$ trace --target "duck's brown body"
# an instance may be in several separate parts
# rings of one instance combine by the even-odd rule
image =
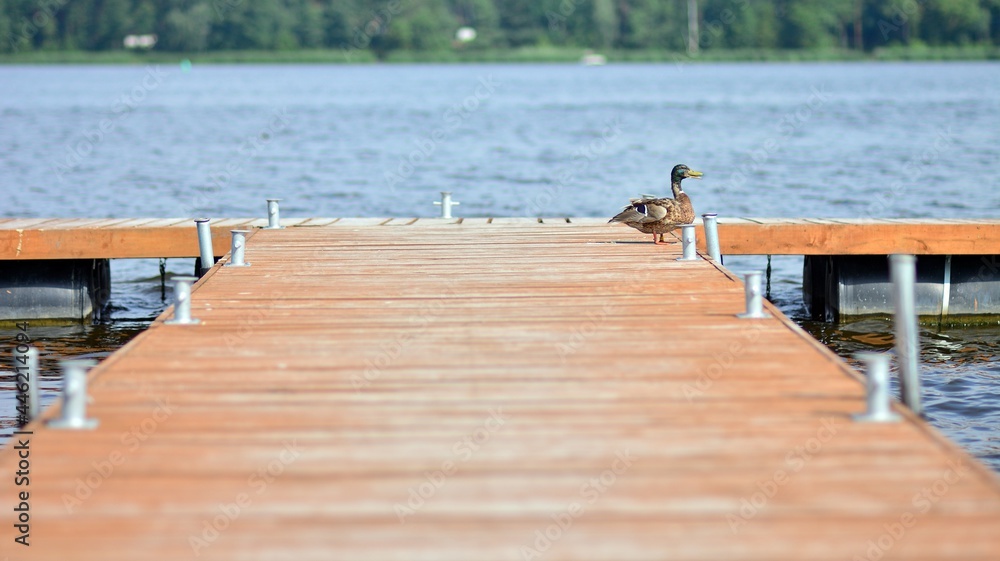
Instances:
[[[691,224],[696,216],[689,196],[681,189],[681,180],[688,177],[700,178],[702,173],[689,170],[686,166],[680,165],[675,167],[672,173],[672,189],[674,198],[650,198],[632,199],[629,205],[608,222],[620,222],[647,234],[653,234],[655,243],[662,243],[662,235],[670,232],[684,224]]]

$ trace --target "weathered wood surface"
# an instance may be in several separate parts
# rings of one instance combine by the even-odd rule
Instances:
[[[679,245],[653,246],[621,227],[540,224],[490,225],[474,226],[295,228],[256,231],[247,242],[248,268],[215,267],[195,288],[191,304],[200,325],[170,326],[158,321],[91,372],[90,413],[101,425],[90,432],[55,431],[31,425],[31,550],[12,543],[13,476],[18,459],[10,444],[0,454],[4,550],[18,559],[132,561],[136,559],[443,560],[701,560],[1000,559],[1000,486],[998,478],[919,419],[884,425],[854,423],[849,416],[864,409],[862,382],[848,366],[768,305],[772,319],[742,321],[743,285],[708,262],[678,263]]]
[[[720,245],[724,254],[733,255],[883,255],[898,253],[952,255],[975,254],[1000,254],[1000,220],[887,220],[748,218],[721,218],[719,222]],[[197,257],[199,251],[195,226],[191,219],[147,219],[0,219],[0,260],[115,258]],[[612,231],[626,228],[619,224],[607,224],[604,218],[458,218],[449,220],[421,218],[332,218],[284,219],[283,225],[294,228],[331,226],[346,227],[375,225],[396,226],[435,226],[445,224],[472,226],[553,226],[586,225],[601,226]],[[216,257],[229,251],[231,229],[266,225],[265,219],[224,219],[212,221],[213,245]],[[699,225],[697,232],[699,247],[704,250],[704,231]],[[637,232],[627,230],[638,241],[645,239]]]
[[[719,223],[720,244],[724,254],[739,255],[765,254],[776,255],[887,255],[895,253],[905,253],[919,255],[983,255],[1000,254],[1000,220],[884,219],[816,219],[720,218]],[[702,249],[704,236],[699,226],[698,236]]]

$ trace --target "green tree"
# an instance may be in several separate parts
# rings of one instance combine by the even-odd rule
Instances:
[[[130,11],[127,28],[128,33],[133,34],[147,34],[154,33],[156,26],[156,9],[154,0],[135,0]]]
[[[920,27],[920,37],[929,44],[937,45],[977,43],[988,37],[990,22],[990,12],[976,0],[927,0],[924,5],[924,12]]]
[[[450,9],[453,14],[458,25],[472,27],[477,31],[477,37],[472,46],[495,46],[502,43],[503,35],[500,26],[500,14],[493,0],[451,0]]]
[[[0,53],[7,53],[19,48],[19,43],[12,17],[12,12],[9,0],[0,0]]]
[[[984,3],[984,8],[989,12],[990,24],[989,34],[993,44],[1000,45],[1000,0],[986,0]]]
[[[324,45],[323,12],[322,6],[312,0],[296,0],[294,4],[294,14],[295,20],[292,32],[297,39],[298,45],[308,48],[316,48]]]
[[[595,34],[594,40],[595,46],[602,48],[607,48],[612,46],[616,42],[618,37],[619,23],[618,14],[615,6],[612,0],[593,0],[592,15]]]
[[[368,50],[382,56],[394,49],[437,50],[453,48],[516,47],[547,44],[601,48],[684,50],[687,45],[687,3],[683,0],[99,0],[0,0],[0,52],[29,49],[104,50],[121,49],[124,35],[155,32],[159,37],[158,50],[279,49],[326,46],[351,52]],[[700,48],[764,48],[819,49],[837,46],[872,49],[887,45],[925,43],[935,45],[1000,44],[1000,0],[700,0]],[[479,37],[469,45],[453,44],[454,31],[461,25],[475,28]]]
[[[514,47],[538,44],[545,32],[544,27],[546,20],[545,11],[541,3],[537,3],[530,0],[508,0],[497,2],[497,8],[500,18],[500,26],[503,31],[507,44]],[[571,4],[573,0],[568,0]]]
[[[448,8],[444,0],[424,0],[412,12],[406,13],[400,18],[400,26],[407,25],[410,30],[410,39],[405,46],[416,50],[441,50],[450,46],[458,25]]]
[[[87,47],[92,50],[114,50],[123,48],[123,40],[126,35],[132,7],[127,0],[96,0],[90,26],[91,32]]]
[[[672,50],[682,50],[686,48],[687,35],[686,3],[682,7],[680,2],[665,2],[657,0],[630,0],[621,7],[621,33],[620,44],[627,48],[648,48]]]
[[[164,50],[185,51],[202,51],[207,47],[212,18],[212,8],[205,2],[190,3],[187,7],[177,7],[172,9],[167,13],[161,29],[158,42]]]
[[[780,34],[782,46],[788,48],[826,48],[834,46],[839,42],[840,28],[840,22],[835,12],[828,3],[821,0],[799,0],[785,2],[785,16],[781,21]]]

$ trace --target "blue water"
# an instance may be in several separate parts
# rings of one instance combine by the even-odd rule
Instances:
[[[717,211],[721,216],[996,218],[1000,202],[1000,70],[997,63],[830,63],[826,64],[611,65],[597,68],[571,65],[247,66],[142,67],[0,66],[0,217],[264,216],[264,197],[281,196],[283,216],[433,216],[439,190],[454,191],[458,216],[611,216],[630,195],[665,192],[669,167],[680,162],[705,172],[705,179],[687,187],[699,212]],[[997,369],[999,334],[993,329],[927,329],[922,357],[930,421],[1000,471],[1000,376]],[[71,355],[104,357],[162,310],[157,261],[120,261],[113,264],[112,322],[106,325],[31,329],[49,358]],[[887,324],[876,322],[836,326],[809,323],[800,302],[801,258],[775,259],[772,300],[845,358],[859,350],[885,347]],[[0,391],[0,439],[13,429],[12,393]],[[45,401],[52,399],[59,382],[48,359]],[[763,268],[763,257],[728,261],[733,268]],[[189,274],[191,263],[171,260],[168,271]],[[13,341],[13,330],[0,330],[0,353]]]

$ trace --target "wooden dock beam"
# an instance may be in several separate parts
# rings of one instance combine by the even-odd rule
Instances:
[[[896,253],[923,255],[1000,255],[1000,220],[882,220],[747,218],[719,217],[720,244],[723,255],[885,255]],[[189,218],[163,219],[142,218],[132,219],[0,219],[0,260],[120,258],[158,258],[197,257],[199,253],[194,220]],[[624,227],[619,224],[606,224],[604,218],[476,218],[447,220],[418,218],[299,218],[281,220],[286,227],[351,227],[364,224],[392,226],[417,224],[428,225],[444,223],[461,224],[492,223],[565,225],[570,224],[600,226],[614,232]],[[217,258],[229,250],[229,230],[265,226],[266,219],[237,219],[212,220],[213,245]],[[704,234],[699,224],[697,235],[700,250],[704,251]]]

